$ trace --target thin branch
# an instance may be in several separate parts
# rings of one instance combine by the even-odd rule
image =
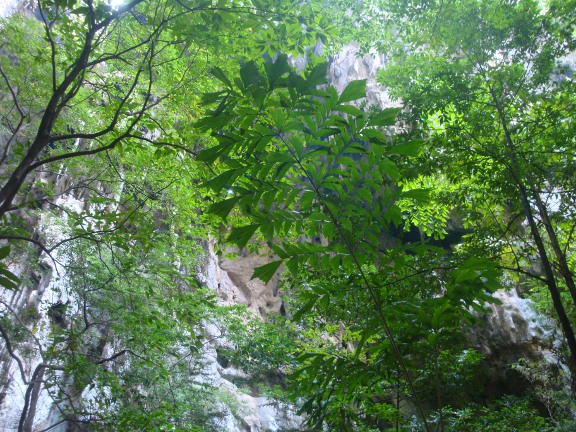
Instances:
[[[510,267],[501,265],[497,265],[496,268],[504,270],[512,271],[518,273],[525,275],[531,278],[536,279],[542,282],[546,283],[547,279],[534,273],[522,269],[518,267]]]
[[[58,262],[51,254],[54,248],[48,248],[41,242],[32,238],[23,236],[16,235],[0,234],[0,239],[11,240],[19,240],[28,242],[32,243],[40,248],[52,261],[54,265],[55,270],[59,276],[58,269]]]
[[[28,384],[29,382],[26,377],[25,369],[22,361],[19,356],[15,353],[7,331],[4,328],[0,322],[0,334],[4,340],[7,351],[11,358],[16,361],[20,372],[22,381],[24,384]]]
[[[56,47],[50,31],[50,26],[46,20],[44,10],[40,1],[38,0],[37,5],[40,15],[44,24],[45,32],[51,48],[51,61],[52,87],[52,91],[55,92],[57,87],[57,81],[56,70],[57,72],[56,63]]]
[[[126,354],[130,354],[134,355],[138,357],[138,355],[137,355],[130,350],[129,349],[125,349],[118,352],[107,358],[105,358],[95,362],[95,364],[103,364],[114,360],[117,358]]]

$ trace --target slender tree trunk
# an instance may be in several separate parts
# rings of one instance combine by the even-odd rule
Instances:
[[[25,395],[24,407],[23,407],[18,429],[18,432],[32,432],[32,429],[39,395],[45,370],[45,366],[42,364],[37,366],[33,374]]]
[[[80,86],[76,82],[80,79],[85,71],[92,49],[92,43],[95,35],[102,25],[97,27],[93,21],[85,35],[83,48],[80,54],[74,63],[69,72],[55,89],[48,103],[41,119],[37,134],[29,148],[26,154],[0,190],[0,217],[10,211],[14,200],[30,171],[30,168],[45,147],[49,144],[53,128],[62,109],[70,99],[74,97]]]
[[[531,234],[536,246],[543,269],[547,286],[565,338],[569,349],[570,355],[567,362],[571,377],[571,389],[573,397],[576,397],[576,339],[573,327],[567,315],[556,280],[551,262],[538,226],[534,217],[534,213],[530,204],[527,188],[517,170],[518,165],[516,161],[516,149],[510,133],[503,108],[500,102],[490,86],[490,90],[505,136],[505,142],[509,152],[509,156],[511,163],[509,170],[520,192],[522,207],[530,228]],[[554,230],[548,217],[549,226],[545,229],[550,229],[548,234],[552,233],[557,242]],[[537,202],[541,203],[540,196],[534,198],[540,211],[541,209]],[[546,211],[545,215],[540,214],[543,219],[548,216]]]
[[[440,375],[439,364],[438,365],[439,354],[437,351],[435,354],[435,363],[434,367],[436,394],[436,399],[437,407],[439,411],[439,423],[437,431],[440,432],[444,432],[444,428],[443,421],[444,423],[443,415],[443,411],[442,392]]]
[[[568,365],[571,375],[571,387],[572,393],[576,398],[576,338],[570,321],[566,313],[553,271],[552,265],[550,261],[531,209],[527,198],[525,189],[521,186],[522,202],[526,216],[528,220],[532,236],[535,242],[543,269],[546,281],[547,287],[550,293],[554,308],[556,312],[569,348],[570,354],[568,361]]]
[[[555,231],[553,227],[549,216],[548,211],[539,194],[535,191],[534,196],[538,209],[539,213],[549,238],[552,249],[556,257],[559,272],[562,276],[567,286],[575,306],[576,304],[576,286],[573,275],[568,266],[566,255],[562,250]]]

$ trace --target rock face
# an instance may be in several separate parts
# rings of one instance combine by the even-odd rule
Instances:
[[[214,421],[221,432],[273,432],[302,430],[301,425],[303,418],[297,415],[292,408],[260,395],[243,393],[233,381],[237,378],[247,378],[242,371],[233,366],[219,364],[218,348],[227,346],[228,342],[221,337],[220,331],[213,323],[203,323],[204,331],[210,343],[203,345],[200,362],[202,369],[198,374],[203,383],[212,385],[228,396],[234,407],[223,404],[218,408],[223,415]],[[27,381],[41,366],[42,360],[37,351],[50,337],[48,333],[55,319],[58,306],[65,307],[70,300],[64,297],[67,282],[63,268],[65,257],[56,255],[54,262],[42,255],[39,264],[42,273],[32,275],[36,285],[24,286],[16,292],[0,291],[0,298],[4,313],[11,309],[33,321],[36,332],[31,339],[29,354],[18,351]],[[225,259],[220,261],[214,252],[212,245],[208,243],[203,269],[197,277],[205,286],[214,290],[223,304],[243,304],[256,316],[264,317],[271,313],[278,313],[281,301],[278,289],[278,277],[267,284],[251,279],[253,268],[266,263],[266,257],[242,254],[236,259]],[[17,362],[11,358],[7,346],[2,342],[0,346],[0,432],[18,431],[25,393],[29,387],[25,384]],[[49,428],[54,432],[63,432],[67,430],[67,422],[62,422],[52,398],[45,389],[39,386],[33,401],[34,407],[28,411],[32,421],[25,430],[40,431]],[[64,208],[80,210],[81,202],[71,195],[60,199],[59,205]],[[55,228],[49,219],[41,217],[36,228],[44,236]],[[23,276],[31,271],[21,266],[14,266],[11,270]],[[85,390],[77,397],[86,399],[91,397],[89,390]],[[33,261],[34,257],[27,256],[22,261]],[[21,312],[31,310],[29,315]]]
[[[516,370],[510,366],[522,359],[529,361],[543,362],[563,368],[562,363],[558,356],[559,348],[562,342],[562,337],[561,333],[553,321],[537,313],[532,301],[519,296],[516,289],[500,290],[492,295],[502,303],[490,306],[491,312],[481,317],[481,323],[474,328],[471,335],[471,339],[476,349],[484,355],[482,374],[484,378],[485,388],[485,397],[490,400],[496,399],[503,394],[518,394],[528,389],[531,384]]]
[[[236,253],[234,258],[227,258],[219,259],[214,252],[212,245],[208,245],[206,263],[199,276],[201,282],[210,288],[215,290],[225,304],[238,304],[245,305],[250,311],[263,318],[272,313],[279,313],[282,299],[279,289],[279,275],[275,275],[266,285],[258,279],[250,280],[254,269],[265,264],[270,260],[264,255],[256,255],[241,251]]]
[[[241,419],[236,419],[229,410],[219,426],[223,432],[274,432],[303,430],[301,426],[303,417],[297,415],[292,407],[280,404],[266,397],[241,393],[233,382],[237,378],[247,378],[246,374],[234,366],[219,363],[217,349],[221,347],[227,347],[227,341],[219,338],[219,330],[214,326],[206,325],[205,329],[209,339],[214,341],[206,350],[205,354],[207,375],[214,385],[226,389],[238,400],[242,407],[243,415]],[[278,285],[279,276],[275,276],[271,281],[265,284],[259,280],[251,280],[253,269],[268,262],[268,257],[239,252],[236,258],[218,259],[211,244],[208,244],[206,261],[198,277],[201,283],[216,291],[223,304],[243,304],[256,316],[264,318],[269,314],[279,313],[282,300]]]
[[[359,46],[355,43],[350,43],[343,47],[341,51],[330,60],[329,77],[329,83],[332,85],[341,93],[352,80],[366,79],[366,102],[370,105],[374,105],[378,107],[389,107],[399,105],[390,99],[385,87],[376,82],[377,71],[386,65],[386,56],[382,54],[372,54],[359,56]]]
[[[0,345],[0,431],[13,431],[18,430],[22,408],[25,404],[25,394],[29,387],[23,380],[29,380],[38,373],[40,380],[43,373],[42,365],[42,359],[38,354],[40,349],[49,338],[51,315],[42,312],[50,305],[64,305],[67,301],[62,296],[62,284],[66,282],[57,275],[62,270],[61,265],[46,258],[38,261],[39,272],[33,271],[30,278],[38,283],[34,286],[21,286],[18,291],[12,292],[0,290],[0,298],[3,308],[3,313],[7,316],[13,311],[18,313],[21,319],[28,321],[20,323],[23,327],[33,323],[35,332],[25,347],[17,353],[22,361],[22,374],[17,361],[12,358],[4,341]],[[63,423],[58,427],[59,419],[51,398],[44,388],[35,385],[32,392],[33,396],[30,400],[31,406],[28,417],[33,419],[26,429],[32,431],[45,429],[53,425],[52,431],[61,432],[67,430]],[[30,269],[18,265],[11,268],[13,272],[21,276],[30,275]],[[23,259],[33,261],[32,257],[28,256]]]
[[[16,10],[17,10],[22,2],[18,0],[3,0],[0,4],[0,17],[3,17],[8,16],[14,12]]]
[[[494,398],[505,392],[519,392],[527,384],[508,366],[521,358],[558,363],[555,352],[562,338],[552,323],[545,320],[535,312],[530,301],[520,298],[515,290],[495,293],[503,304],[492,306],[491,314],[484,317],[472,336],[479,351],[485,355],[487,388],[494,393],[487,396]],[[221,432],[274,432],[303,430],[301,426],[302,418],[296,415],[291,407],[278,404],[266,397],[243,393],[234,383],[235,379],[246,377],[241,370],[218,361],[218,348],[226,346],[227,342],[220,337],[219,329],[205,322],[204,329],[211,343],[202,348],[203,380],[226,392],[237,402],[239,415],[235,415],[230,407],[222,406],[224,416],[216,421]],[[268,262],[268,258],[239,251],[234,259],[228,258],[218,259],[211,244],[206,246],[206,259],[198,277],[201,283],[215,291],[223,304],[243,304],[255,315],[263,319],[282,310],[282,294],[279,289],[277,276],[266,284],[258,280],[251,280],[253,269]],[[46,258],[41,258],[36,269],[25,268],[16,262],[11,270],[20,274],[26,273],[36,282],[15,292],[0,292],[0,299],[4,306],[3,310],[30,311],[26,315],[38,330],[34,335],[31,344],[42,344],[50,326],[50,315],[38,313],[50,305],[64,304],[69,300],[62,296],[66,280],[58,276],[58,264]],[[377,70],[385,65],[386,59],[383,55],[357,57],[358,45],[349,44],[330,60],[330,83],[341,91],[354,79],[367,79],[367,104],[388,107],[394,105],[385,91],[375,80]],[[18,364],[11,357],[7,346],[3,342],[0,346],[0,431],[17,431],[26,390]],[[62,432],[66,430],[50,397],[45,390],[38,389],[36,396],[34,422],[28,426],[30,431],[40,431],[49,428],[51,432]],[[24,374],[29,376],[41,365],[41,357],[22,353]],[[72,196],[65,196],[59,206],[78,209],[83,204]],[[17,0],[0,2],[0,17],[22,3]],[[45,233],[52,228],[49,219],[29,222]],[[32,257],[23,257],[22,262],[36,260]],[[79,397],[90,397],[86,392]]]

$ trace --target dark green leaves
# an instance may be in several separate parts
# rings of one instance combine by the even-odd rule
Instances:
[[[266,74],[268,78],[268,83],[270,88],[274,88],[277,86],[281,86],[283,82],[292,70],[289,64],[288,65],[287,55],[283,54],[278,56],[278,57],[274,62],[265,64],[265,68]]]
[[[210,71],[212,75],[223,83],[229,88],[232,88],[232,85],[230,81],[222,69],[218,67],[213,67]]]
[[[253,235],[260,226],[259,224],[250,225],[239,227],[233,227],[229,235],[226,240],[229,242],[234,244],[241,248],[245,247],[248,242]]]
[[[246,88],[253,86],[261,86],[263,83],[263,78],[260,73],[260,69],[259,69],[254,61],[249,61],[242,66],[240,70],[240,76],[243,83]]]
[[[366,80],[364,79],[362,80],[357,80],[351,81],[348,85],[343,91],[338,100],[338,103],[341,104],[362,98],[366,96]]]
[[[227,217],[234,207],[242,197],[238,196],[216,202],[209,207],[209,212],[223,219]]]
[[[9,256],[10,251],[10,247],[11,246],[8,245],[0,247],[0,260],[2,260]]]
[[[386,108],[370,117],[368,124],[370,126],[378,126],[382,127],[393,126],[396,122],[396,118],[401,111],[401,108]]]
[[[226,185],[231,185],[235,178],[237,178],[243,171],[243,169],[230,169],[207,181],[204,186],[211,188],[215,193],[219,193]]]
[[[0,286],[1,286],[8,290],[17,290],[20,283],[20,279],[10,271],[4,262],[0,262]],[[7,245],[0,248],[0,261],[8,257],[10,251],[10,247],[11,246]]]
[[[252,279],[257,278],[261,279],[263,282],[267,283],[274,275],[283,262],[282,260],[277,260],[279,261],[274,261],[259,267],[255,268],[252,275]]]
[[[306,84],[311,88],[327,83],[328,63],[326,62],[321,62],[314,66],[308,73],[306,77]]]

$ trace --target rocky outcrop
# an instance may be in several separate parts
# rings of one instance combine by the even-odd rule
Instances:
[[[339,53],[334,56],[330,59],[329,68],[329,84],[333,86],[341,93],[352,80],[366,79],[366,101],[368,105],[373,105],[377,107],[385,107],[398,106],[398,104],[390,99],[389,95],[384,86],[380,85],[376,80],[377,73],[379,69],[386,65],[386,55],[374,53],[360,56],[358,43],[349,43],[341,49]]]
[[[224,304],[238,304],[245,305],[248,309],[261,318],[265,318],[271,313],[279,313],[282,302],[282,295],[279,290],[279,274],[277,274],[267,283],[251,278],[255,268],[270,262],[266,254],[260,255],[247,253],[246,250],[240,251],[230,251],[232,256],[219,259],[216,255],[212,244],[207,244],[207,258],[204,266],[199,273],[200,282],[217,292]]]
[[[295,413],[294,408],[254,392],[250,394],[242,393],[234,382],[249,379],[248,375],[240,369],[218,358],[218,348],[229,348],[229,343],[225,338],[221,338],[220,329],[215,325],[205,324],[205,330],[211,343],[205,350],[205,375],[212,384],[230,393],[240,404],[241,418],[235,418],[231,410],[227,408],[225,418],[219,422],[219,426],[223,432],[276,432],[301,431],[303,418]],[[213,245],[208,243],[206,259],[198,275],[199,282],[216,291],[221,302],[228,305],[238,304],[245,305],[254,316],[264,320],[269,314],[279,314],[282,302],[282,295],[279,289],[279,275],[275,276],[267,283],[251,278],[254,268],[270,262],[266,255],[249,254],[245,251],[236,251],[233,258],[219,259],[215,253]]]
[[[555,322],[538,313],[533,302],[520,296],[515,288],[498,291],[492,295],[502,303],[490,305],[490,312],[485,315],[480,316],[480,323],[475,326],[470,336],[471,341],[477,350],[484,355],[481,372],[485,386],[484,395],[488,400],[493,400],[505,394],[519,394],[531,388],[532,384],[513,366],[521,360],[544,363],[559,369],[565,368],[559,355],[559,349],[562,343],[562,335]]]
[[[54,261],[38,250],[21,257],[22,264],[14,263],[11,270],[30,282],[13,292],[5,291],[0,293],[3,313],[21,317],[28,321],[22,325],[26,330],[29,343],[23,348],[21,343],[16,354],[21,360],[25,374],[21,373],[18,362],[10,356],[4,343],[0,344],[0,432],[18,430],[26,393],[29,387],[27,383],[42,362],[41,351],[46,349],[52,325],[65,325],[66,316],[60,310],[65,307],[77,309],[74,298],[67,298],[66,255],[58,254],[58,249],[53,252]],[[216,388],[229,403],[221,403],[219,416],[214,418],[217,429],[223,432],[273,432],[301,430],[302,417],[296,415],[292,407],[277,402],[256,392],[248,393],[237,385],[239,378],[246,378],[246,374],[232,365],[222,365],[218,358],[218,348],[229,347],[229,343],[221,334],[217,324],[205,322],[202,326],[207,343],[202,346],[199,363],[202,369],[196,373],[198,381]],[[216,292],[221,303],[227,305],[239,304],[247,307],[255,317],[264,318],[269,314],[278,313],[282,301],[278,286],[278,276],[266,284],[258,280],[250,280],[254,268],[267,262],[267,257],[252,255],[240,251],[235,258],[219,259],[214,252],[213,244],[207,241],[204,264],[196,277],[202,284]],[[28,409],[28,431],[39,431],[50,427],[50,431],[61,432],[67,431],[67,422],[63,422],[51,395],[41,385],[32,397],[33,409]],[[35,225],[36,237],[56,241],[67,234],[62,229],[63,224],[55,215],[47,212],[39,212],[39,218],[29,223]],[[84,205],[82,201],[72,195],[62,195],[57,203],[60,208],[81,211]],[[103,358],[113,354],[108,346],[99,346],[98,349]],[[87,400],[92,396],[86,388],[74,397]]]

